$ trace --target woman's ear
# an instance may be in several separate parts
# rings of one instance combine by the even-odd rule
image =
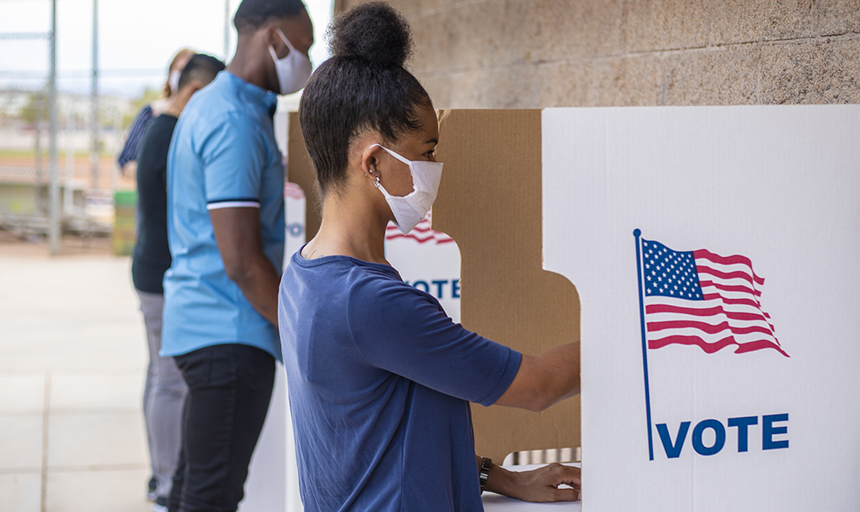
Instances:
[[[381,146],[377,143],[371,143],[362,151],[361,158],[361,169],[367,177],[374,181],[379,181],[378,156],[379,151],[382,151]]]

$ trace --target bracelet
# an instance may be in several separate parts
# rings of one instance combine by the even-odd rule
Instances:
[[[480,484],[480,488],[481,494],[485,491],[486,485],[490,469],[492,465],[492,459],[487,457],[482,457],[482,463],[479,475]]]

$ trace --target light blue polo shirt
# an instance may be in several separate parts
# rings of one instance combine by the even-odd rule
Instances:
[[[168,241],[173,260],[164,280],[165,301],[161,356],[176,356],[212,345],[235,343],[250,345],[266,351],[281,361],[278,330],[253,308],[235,282],[228,277],[216,243],[209,210],[230,207],[254,207],[260,210],[261,238],[264,252],[280,275],[284,252],[285,228],[283,191],[284,183],[283,157],[276,144],[272,119],[278,97],[225,71],[221,71],[211,84],[194,95],[180,117],[172,139],[168,157]]]

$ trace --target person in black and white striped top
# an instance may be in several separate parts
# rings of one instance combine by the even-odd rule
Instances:
[[[144,106],[138,113],[130,127],[124,146],[117,158],[117,162],[122,173],[133,177],[136,173],[137,158],[141,142],[146,129],[153,120],[169,108],[173,97],[178,91],[178,80],[182,71],[195,52],[189,49],[182,49],[173,58],[168,69],[168,78],[163,87],[162,98]]]

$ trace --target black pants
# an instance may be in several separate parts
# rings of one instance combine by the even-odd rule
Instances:
[[[273,356],[260,349],[242,344],[226,344],[207,347],[174,358],[189,389],[184,405],[183,418],[182,445],[169,502],[169,512],[234,512],[244,495],[244,483],[247,476],[249,463],[265,419],[273,388],[275,365]]]

